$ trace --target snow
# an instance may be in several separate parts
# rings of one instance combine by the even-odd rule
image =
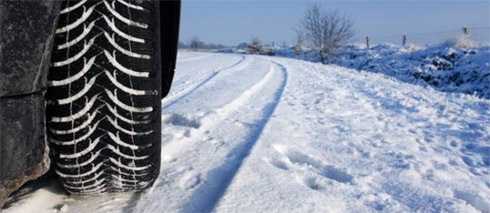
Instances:
[[[376,211],[393,212],[419,211],[424,212],[490,212],[490,100],[469,94],[442,92],[433,87],[426,87],[381,73],[367,72],[334,65],[326,65],[286,58],[233,54],[179,52],[176,74],[171,92],[162,103],[162,163],[161,174],[152,188],[143,193],[128,193],[94,196],[67,196],[55,181],[9,205],[3,212],[151,212],[370,212]]]
[[[490,46],[478,43],[468,37],[464,36],[459,38],[447,40],[441,44],[424,47],[409,45],[406,47],[402,47],[387,43],[374,46],[370,48],[366,48],[362,45],[353,44],[346,47],[327,58],[326,63],[352,68],[358,70],[380,73],[393,77],[405,82],[412,83],[424,86],[431,86],[438,90],[446,92],[457,92],[469,94],[473,94],[479,97],[490,99]],[[308,50],[296,55],[291,48],[281,48],[275,50],[275,55],[280,56],[294,58],[316,62],[321,61],[316,51]]]

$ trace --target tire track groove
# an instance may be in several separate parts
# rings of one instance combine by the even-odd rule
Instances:
[[[237,62],[227,67],[217,70],[212,73],[202,81],[189,89],[183,91],[181,95],[176,97],[173,100],[167,101],[168,103],[164,105],[166,106],[162,106],[162,110],[164,110],[177,103],[198,89],[211,80],[215,77],[221,72],[231,69],[237,66],[242,63],[245,59],[245,57],[241,55],[240,54],[241,59]],[[169,98],[165,99],[169,100]]]
[[[267,104],[262,110],[261,115],[261,119],[251,127],[249,134],[245,137],[243,141],[229,151],[226,161],[216,168],[208,172],[206,176],[211,178],[203,178],[213,182],[203,185],[194,192],[189,199],[186,205],[183,207],[182,212],[212,212],[224,195],[227,189],[238,172],[245,159],[249,156],[253,148],[259,139],[269,120],[273,114],[283,94],[288,78],[287,69],[282,65],[276,62],[270,61],[271,65],[278,67],[282,77],[280,85],[276,90],[273,95],[272,101]],[[271,76],[267,75],[257,84],[266,84]],[[249,98],[252,94],[247,94],[247,90],[239,99],[243,97]],[[258,88],[252,88],[252,93],[258,92],[262,87]],[[236,104],[232,103],[228,105],[232,108],[241,104]],[[249,101],[247,100],[238,100],[238,102],[243,101]]]

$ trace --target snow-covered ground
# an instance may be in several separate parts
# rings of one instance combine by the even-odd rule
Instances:
[[[292,59],[245,55],[180,52],[173,87],[170,94],[163,102],[162,167],[160,177],[149,191],[138,194],[119,194],[85,197],[65,195],[55,181],[9,205],[3,212],[113,212],[329,212],[371,212],[375,211],[394,212],[418,211],[423,212],[490,212],[490,100],[459,93],[445,93],[426,87],[406,83],[379,73],[363,72],[337,66],[319,64]]]
[[[476,95],[483,98],[490,99],[490,44],[486,44],[478,43],[470,38],[464,36],[459,38],[449,40],[440,44],[423,47],[412,45],[408,45],[404,47],[387,43],[376,45],[370,48],[366,48],[364,44],[351,44],[337,50],[327,57],[325,61],[326,64],[333,64],[358,70],[378,73],[382,73],[400,80],[404,82],[433,87],[437,90],[445,92],[457,92]],[[295,52],[293,47],[276,47],[268,51],[275,55],[283,57],[294,58],[308,61],[317,62],[322,61],[316,50],[306,49],[299,52]],[[240,53],[242,50],[234,49],[220,52],[228,53],[233,52]]]

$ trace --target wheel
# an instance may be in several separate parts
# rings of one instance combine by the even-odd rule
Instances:
[[[158,1],[137,1],[119,0],[83,1],[66,1],[62,3],[52,54],[52,64],[48,77],[47,131],[50,145],[56,165],[55,169],[64,187],[68,192],[76,194],[87,194],[128,191],[139,191],[151,186],[159,174],[160,160],[162,78],[161,67],[159,5]]]

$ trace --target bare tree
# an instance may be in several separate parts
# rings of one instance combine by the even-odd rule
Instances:
[[[246,42],[242,42],[240,43],[235,47],[238,49],[245,49],[249,46],[248,45]]]
[[[193,50],[195,50],[202,49],[204,45],[204,44],[199,38],[195,37],[194,37],[190,40],[189,45],[189,47]]]
[[[328,55],[332,53],[332,51],[340,47],[353,38],[354,34],[353,25],[353,20],[341,14],[337,11],[333,12],[328,12],[323,9],[317,4],[314,4],[309,6],[305,13],[305,15],[300,25],[301,32],[311,44],[319,53],[323,62]]]
[[[178,44],[178,48],[180,49],[184,49],[188,48],[188,45],[183,42],[179,41]]]
[[[211,43],[207,43],[202,41],[197,37],[192,37],[194,38],[190,39],[188,44],[185,44],[181,42],[179,42],[178,47],[181,48],[189,48],[193,50],[218,50],[228,48],[228,46],[221,44]]]
[[[303,39],[301,35],[298,35],[297,37],[297,41],[294,47],[293,46],[293,51],[295,54],[299,54],[303,51],[304,47],[304,43]]]
[[[252,54],[260,54],[262,51],[262,45],[259,39],[255,37],[252,37],[251,42],[247,47],[247,53]]]

